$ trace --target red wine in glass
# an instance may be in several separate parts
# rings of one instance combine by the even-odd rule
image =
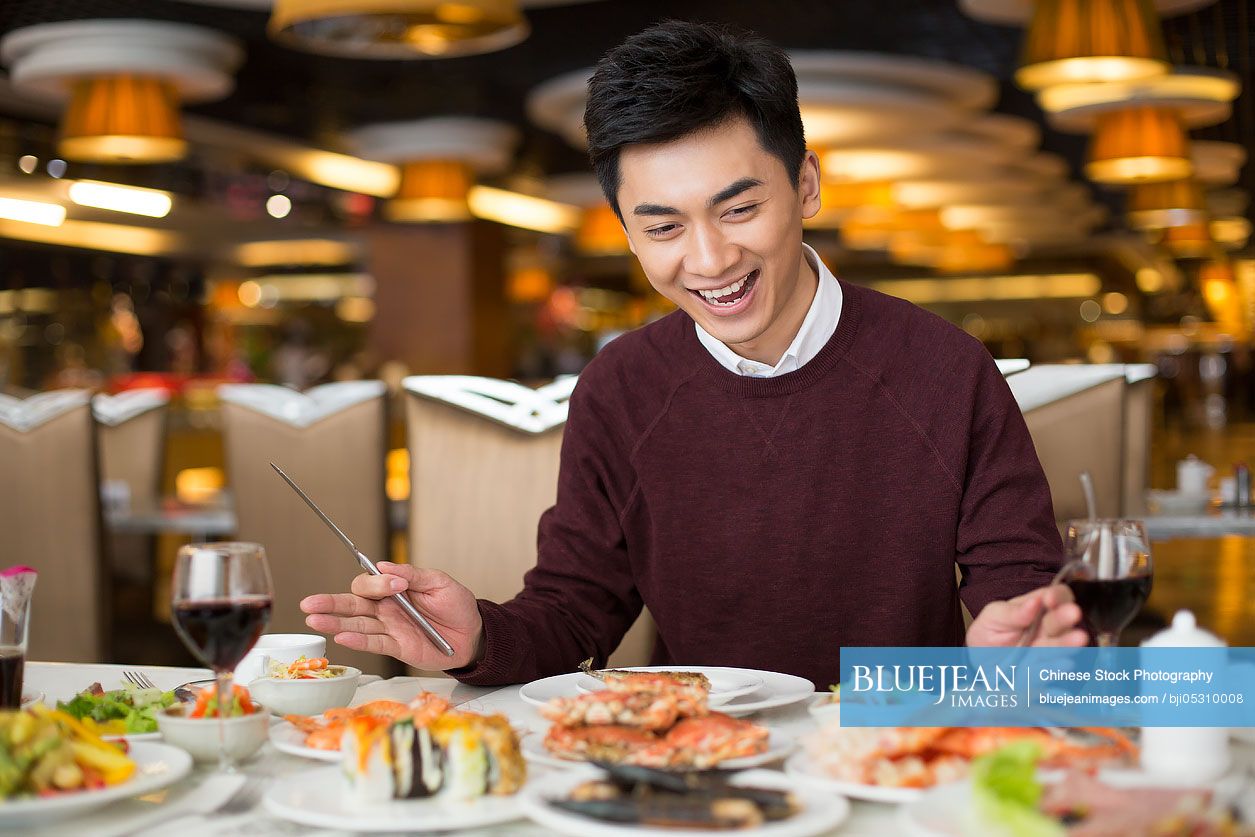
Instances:
[[[1152,584],[1151,575],[1104,580],[1086,579],[1072,579],[1068,584],[1082,613],[1085,626],[1092,637],[1117,636],[1132,620],[1149,596]]]
[[[1117,646],[1120,633],[1134,617],[1151,593],[1153,565],[1144,526],[1141,521],[1121,519],[1069,520],[1066,539],[1066,553],[1069,560],[1064,569],[1066,581],[1081,611],[1085,627],[1099,647]]]
[[[25,652],[20,648],[13,647],[0,647],[0,708],[11,709],[20,708],[23,684]]]
[[[229,671],[235,668],[254,645],[268,623],[272,604],[269,597],[254,596],[227,600],[184,601],[174,604],[172,611],[174,625],[185,643],[202,662],[215,671]]]

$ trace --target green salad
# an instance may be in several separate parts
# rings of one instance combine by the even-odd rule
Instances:
[[[94,732],[103,735],[143,734],[157,731],[156,712],[175,703],[174,691],[163,691],[159,689],[142,689],[129,683],[116,690],[104,691],[99,683],[95,683],[68,702],[58,701],[57,708],[84,722]]]
[[[1038,745],[1030,741],[1021,741],[1009,744],[992,753],[974,760],[972,766],[972,782],[975,811],[980,821],[989,833],[1007,837],[1061,837],[1066,831],[1058,821],[1042,813],[1037,807],[1043,790],[1035,775],[1036,765],[1041,753]]]

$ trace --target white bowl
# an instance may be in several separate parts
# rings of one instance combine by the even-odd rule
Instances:
[[[1212,499],[1210,494],[1189,494],[1176,491],[1158,490],[1151,490],[1146,492],[1146,501],[1152,512],[1165,515],[1186,515],[1202,513],[1208,509],[1211,503]]]
[[[185,718],[188,705],[177,703],[156,713],[158,728],[166,742],[187,751],[196,762],[217,762],[219,755],[219,719],[215,717],[207,718]],[[242,761],[252,756],[268,738],[270,714],[263,704],[255,704],[257,711],[248,715],[226,718],[224,722],[225,730],[225,750],[233,761]]]
[[[332,665],[329,670],[343,669],[338,677],[306,679],[284,679],[269,677],[257,678],[248,684],[249,690],[256,699],[267,707],[276,715],[318,715],[329,709],[347,706],[353,698],[362,673],[354,667]]]
[[[808,712],[813,717],[823,726],[840,726],[841,704],[839,700],[833,700],[834,695],[830,693],[822,693],[817,695],[809,705]]]

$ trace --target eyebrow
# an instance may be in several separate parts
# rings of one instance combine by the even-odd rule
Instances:
[[[707,202],[707,206],[712,208],[754,187],[763,185],[762,181],[756,178],[746,177],[734,182],[713,195]],[[636,206],[631,213],[635,216],[657,216],[681,214],[679,210],[673,207],[651,203],[644,203]]]

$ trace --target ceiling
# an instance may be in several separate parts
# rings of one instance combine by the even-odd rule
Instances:
[[[1048,130],[1032,97],[1011,85],[1022,30],[981,23],[962,14],[955,0],[784,0],[768,3],[757,0],[602,0],[598,2],[535,0],[525,9],[533,32],[523,43],[498,53],[446,60],[386,61],[340,59],[298,52],[272,43],[265,34],[267,0],[6,0],[0,4],[0,34],[41,22],[90,18],[145,18],[193,23],[230,33],[242,41],[247,56],[236,76],[235,92],[222,101],[186,108],[190,113],[329,149],[343,149],[343,132],[367,123],[454,114],[494,117],[516,124],[523,132],[514,170],[537,175],[586,170],[586,158],[558,136],[529,124],[523,107],[528,92],[543,81],[592,64],[622,38],[666,17],[727,22],[751,28],[790,49],[856,50],[923,56],[971,66],[995,76],[1001,88],[997,111],[1029,117],[1043,126],[1042,148],[1065,156],[1079,181],[1085,138]],[[1250,0],[1221,0],[1213,6],[1164,23],[1168,42],[1178,62],[1230,67],[1241,76],[1244,90],[1228,123],[1194,134],[1201,138],[1242,142],[1250,149],[1253,133]],[[178,166],[146,176],[178,191]],[[32,111],[0,95],[0,115],[28,116]],[[1255,185],[1248,166],[1241,184],[1250,191]],[[1118,203],[1117,195],[1099,195],[1098,199]]]

